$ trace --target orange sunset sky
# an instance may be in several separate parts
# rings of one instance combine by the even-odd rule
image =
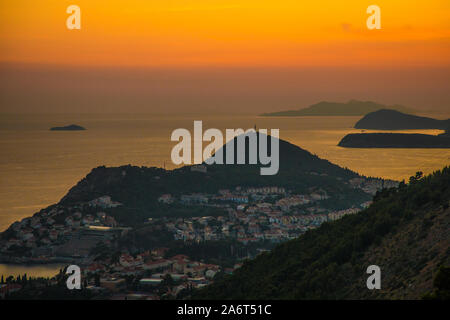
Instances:
[[[447,110],[450,104],[449,84],[450,56],[450,0],[411,1],[389,0],[366,1],[350,0],[339,1],[257,0],[69,0],[7,0],[0,3],[0,61],[1,111],[86,112],[95,104],[99,110],[124,111],[125,106],[132,111],[191,110],[195,111],[224,106],[262,111],[302,107],[320,100],[347,100],[353,98],[390,103],[400,103],[426,109]],[[66,7],[76,3],[81,9],[81,30],[67,30],[66,25]],[[381,30],[368,30],[366,26],[366,7],[376,3],[381,9]],[[61,106],[62,97],[70,98],[70,103]]]

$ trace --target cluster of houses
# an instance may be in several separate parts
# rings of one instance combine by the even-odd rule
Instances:
[[[385,188],[387,189],[397,187],[399,183],[397,181],[391,180],[377,179],[353,178],[348,181],[348,182],[353,188],[357,188],[362,190],[367,193],[373,195],[375,195],[377,191],[382,189]]]
[[[25,218],[12,224],[9,229],[10,235],[7,239],[0,240],[0,255],[5,254],[18,248],[24,248],[30,252],[30,256],[26,257],[15,257],[13,262],[29,262],[37,261],[42,262],[49,256],[54,255],[56,247],[61,244],[79,235],[86,229],[97,227],[111,229],[116,228],[118,224],[113,217],[99,210],[114,207],[120,205],[120,203],[112,201],[109,196],[103,196],[82,205],[71,208],[55,207],[47,211],[42,211],[30,217]],[[83,206],[96,207],[99,209],[95,214],[83,214]],[[67,212],[72,209],[74,212]]]
[[[0,284],[0,299],[5,299],[5,297],[9,294],[20,291],[22,289],[22,285],[21,284],[13,283],[2,283],[4,284]]]
[[[347,214],[352,214],[367,206],[368,202],[358,207],[331,213],[320,206],[320,201],[328,199],[329,195],[319,187],[307,194],[294,194],[282,187],[274,186],[252,187],[237,187],[232,190],[223,189],[214,194],[198,193],[177,195],[162,194],[157,201],[169,205],[177,202],[187,206],[197,205],[220,208],[228,214],[216,217],[173,219],[167,221],[167,228],[172,232],[175,240],[194,241],[203,241],[233,238],[243,243],[267,240],[278,242],[293,238],[310,229],[318,226],[325,221],[338,219]],[[42,262],[48,257],[54,256],[57,247],[75,237],[81,238],[87,234],[86,229],[95,227],[117,229],[118,225],[114,218],[106,213],[107,209],[121,206],[121,203],[112,200],[110,196],[106,195],[70,208],[57,206],[12,224],[9,231],[9,237],[0,241],[0,259],[16,249],[28,250],[27,258],[9,257],[18,263],[38,261]],[[370,193],[374,193],[381,188],[395,186],[395,182],[384,180],[356,178],[349,180],[350,185]],[[92,230],[99,232],[106,234],[105,230]],[[90,214],[85,212],[96,212]]]
[[[328,215],[328,219],[332,221],[337,220],[341,218],[346,215],[358,213],[360,210],[361,209],[354,208],[350,208],[348,209],[331,212]]]
[[[158,201],[164,203],[169,204],[177,201],[183,204],[189,205],[190,204],[218,204],[231,202],[234,203],[246,204],[252,201],[261,200],[269,196],[283,195],[287,194],[284,188],[275,186],[269,187],[261,187],[257,188],[253,187],[247,188],[237,187],[233,190],[223,189],[219,190],[217,194],[205,194],[201,193],[185,194],[182,195],[178,198],[170,194],[164,194],[159,197]]]
[[[324,222],[330,220],[335,220],[347,214],[355,214],[368,204],[363,204],[359,207],[338,211],[330,211],[320,207],[320,201],[330,198],[325,191],[320,189],[308,194],[292,194],[281,187],[269,186],[268,187],[248,188],[237,187],[233,190],[219,190],[217,194],[205,194],[201,193],[185,194],[176,197],[170,194],[163,194],[158,201],[169,204],[179,201],[187,206],[192,204],[199,205],[220,207],[226,211],[228,215],[171,219],[165,223],[167,227],[173,233],[176,240],[193,241],[199,242],[204,241],[232,238],[245,244],[252,242],[264,241],[279,242],[294,238],[310,229],[317,227]]]
[[[258,212],[254,213],[247,213],[243,211],[228,209],[229,215],[225,216],[211,217],[212,216],[180,219],[167,223],[168,230],[172,231],[176,240],[193,241],[199,242],[204,241],[231,238],[243,243],[254,242],[269,240],[273,242],[280,242],[284,240],[291,239],[308,230],[316,227],[328,220],[327,214],[302,215],[284,215],[280,212],[267,214]]]
[[[171,296],[176,297],[181,291],[196,288],[200,288],[213,282],[217,273],[221,271],[231,274],[235,269],[240,267],[243,264],[237,264],[232,268],[221,269],[220,265],[201,263],[203,262],[193,261],[186,255],[176,255],[167,259],[163,257],[168,248],[157,248],[151,251],[146,251],[135,256],[125,253],[121,254],[118,261],[113,261],[95,262],[83,268],[83,273],[86,278],[91,279],[96,275],[100,278],[96,284],[91,280],[86,289],[109,295],[113,299],[136,299],[140,298],[151,299],[159,299],[163,296]],[[127,287],[126,279],[131,277],[135,281],[133,290]],[[163,285],[167,289],[163,291],[160,290]]]

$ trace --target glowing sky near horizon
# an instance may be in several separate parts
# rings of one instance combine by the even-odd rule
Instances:
[[[419,1],[415,0],[335,0],[313,1],[285,0],[30,0],[5,0],[0,2],[0,112],[246,112],[256,114],[261,112],[301,108],[320,101],[371,100],[386,104],[401,104],[426,110],[433,109],[447,112],[450,108],[450,0]],[[81,30],[66,29],[67,7],[73,3],[81,8]],[[381,8],[381,30],[367,30],[367,7],[374,3]]]
[[[0,61],[76,66],[80,65],[111,66],[173,66],[180,67],[203,66],[368,66],[373,67],[406,66],[450,66],[450,0],[413,1],[393,0],[362,1],[354,0],[339,1],[327,0],[309,2],[294,0],[275,1],[261,0],[90,0],[42,0],[38,1],[18,0],[7,0],[0,3]],[[67,30],[65,23],[67,18],[66,7],[76,3],[81,9],[82,30]],[[372,4],[380,5],[382,30],[371,30],[366,29],[366,8]]]

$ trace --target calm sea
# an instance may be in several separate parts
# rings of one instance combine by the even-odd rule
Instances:
[[[193,132],[193,120],[203,120],[204,131],[208,128],[251,128],[255,125],[259,128],[280,128],[280,137],[341,166],[347,167],[364,175],[395,179],[406,179],[419,170],[428,173],[450,164],[450,149],[346,149],[335,146],[345,134],[360,131],[351,128],[360,117],[318,117],[266,118],[249,115],[243,116],[167,115],[132,114],[56,115],[2,115],[0,118],[0,231],[8,227],[12,222],[32,214],[42,208],[59,201],[62,196],[94,167],[101,165],[114,166],[129,164],[141,166],[153,166],[173,168],[170,158],[171,149],[175,143],[170,141],[171,132],[177,128],[186,128]],[[69,125],[73,123],[86,127],[87,131],[62,132],[48,131],[51,126]],[[436,130],[420,131],[435,134]]]

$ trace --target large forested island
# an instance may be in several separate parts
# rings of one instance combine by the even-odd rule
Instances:
[[[366,115],[356,123],[354,127],[358,129],[387,130],[401,130],[436,129],[445,130],[450,127],[450,119],[445,120],[441,120],[413,115],[400,112],[396,110],[388,109],[382,109],[368,114]]]
[[[450,136],[446,134],[437,135],[417,134],[395,133],[358,133],[356,134],[348,134],[339,142],[338,146],[349,148],[450,148]]]
[[[414,113],[414,110],[400,105],[389,106],[369,101],[350,100],[346,103],[332,102],[320,102],[303,109],[295,110],[291,110],[261,114],[261,116],[267,116],[271,117],[280,116],[362,116],[368,113],[387,108],[404,112]]]

